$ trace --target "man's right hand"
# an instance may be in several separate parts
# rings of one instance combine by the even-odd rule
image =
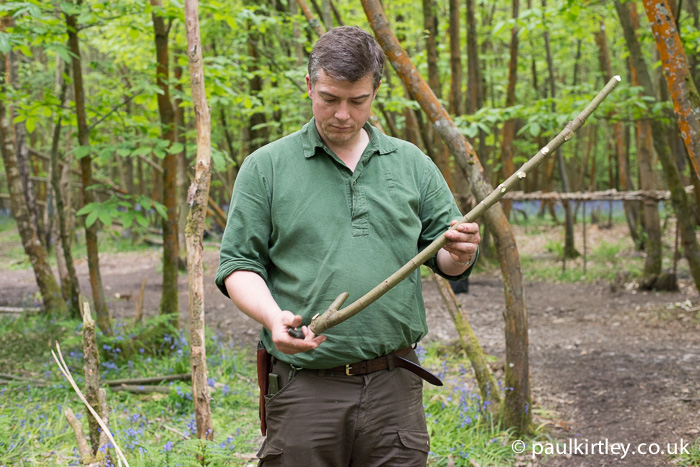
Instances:
[[[326,336],[317,336],[306,326],[301,327],[305,339],[294,338],[288,334],[288,329],[299,327],[302,323],[302,316],[296,315],[289,311],[285,310],[274,315],[269,323],[269,328],[273,342],[276,347],[279,351],[290,355],[311,350],[317,348],[320,344],[326,340]]]

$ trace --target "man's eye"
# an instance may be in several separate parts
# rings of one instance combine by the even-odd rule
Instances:
[[[352,104],[356,105],[360,105],[364,104],[365,101],[363,100],[359,101],[352,101],[351,100]]]
[[[323,98],[324,102],[328,103],[332,103],[336,101],[336,99],[334,98],[324,98],[326,97]]]

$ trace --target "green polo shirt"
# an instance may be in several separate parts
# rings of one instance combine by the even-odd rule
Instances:
[[[236,270],[255,271],[265,280],[279,306],[303,317],[303,323],[308,325],[315,314],[324,312],[341,292],[350,293],[346,305],[360,297],[396,271],[449,227],[450,221],[461,217],[452,195],[435,164],[414,145],[382,134],[367,123],[364,127],[371,139],[353,173],[323,142],[312,119],[301,130],[265,146],[246,158],[237,176],[221,248],[216,284],[227,295],[223,280]],[[263,328],[261,338],[271,354],[298,367],[321,369],[374,358],[418,342],[428,331],[418,269],[374,303],[355,316],[326,331],[327,340],[314,350],[294,355],[281,354],[273,345],[269,331]],[[438,273],[435,256],[426,264]]]

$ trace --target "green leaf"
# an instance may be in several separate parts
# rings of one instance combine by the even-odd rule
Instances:
[[[136,221],[137,219],[138,224],[145,228],[148,227],[148,221],[145,217],[141,215],[137,215]]]
[[[131,152],[132,157],[133,156],[142,156],[150,154],[152,152],[153,148],[148,146],[140,146]]]
[[[134,218],[132,217],[134,216],[125,216],[123,220],[123,227],[126,229],[130,228],[133,223]]]
[[[540,134],[541,130],[541,129],[540,125],[536,122],[532,122],[529,127],[529,131],[531,135],[531,136],[536,137]]]
[[[168,219],[167,213],[167,209],[163,204],[156,202],[154,202],[154,206],[156,210],[161,217],[166,220]]]
[[[127,148],[120,148],[116,150],[117,154],[123,157],[128,157],[133,152],[129,149]]]
[[[151,203],[148,199],[144,198],[139,200],[139,203],[145,213],[146,212],[151,209]]]
[[[85,222],[85,226],[88,227],[92,226],[94,224],[98,217],[98,212],[97,210],[93,210],[87,217]]]
[[[90,154],[91,150],[91,147],[87,145],[83,145],[85,146],[80,146],[75,150],[75,154],[77,159],[80,159]]]
[[[26,121],[25,125],[26,131],[30,134],[34,132],[36,125],[36,119],[34,118],[28,118]]]
[[[91,212],[94,210],[98,203],[93,202],[86,205],[76,212],[76,216],[82,216]]]
[[[11,47],[9,39],[10,35],[9,34],[0,32],[0,53],[5,54],[9,53],[11,51]]]
[[[102,221],[107,227],[111,226],[112,221],[112,217],[109,212],[109,211],[105,210],[102,210],[98,211],[98,216],[101,222]]]
[[[61,11],[68,15],[75,15],[80,13],[80,9],[78,8],[73,4],[69,2],[61,2],[60,7]]]
[[[62,44],[54,44],[52,48],[54,48],[56,52],[61,58],[64,62],[71,62],[72,58],[71,53],[67,47],[66,47]]]
[[[30,49],[27,45],[23,44],[18,46],[19,51],[27,57],[33,57],[33,55]]]
[[[176,142],[175,142],[166,150],[170,154],[175,154],[180,153],[184,149],[184,145],[182,143]]]

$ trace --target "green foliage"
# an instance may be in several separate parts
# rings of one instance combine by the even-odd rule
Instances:
[[[88,228],[92,225],[99,219],[106,227],[110,227],[114,219],[118,219],[125,229],[131,228],[135,221],[142,227],[148,227],[149,221],[144,214],[153,209],[162,219],[167,219],[167,212],[164,205],[145,196],[137,195],[133,196],[127,195],[118,196],[114,195],[105,201],[89,203],[79,210],[75,215],[82,216],[86,215],[85,224]]]
[[[190,384],[180,382],[170,383],[170,394],[137,396],[129,393],[108,391],[108,399],[111,407],[110,428],[132,466],[163,465],[240,465],[240,454],[255,452],[259,437],[257,414],[257,390],[253,385],[255,368],[252,362],[252,354],[235,343],[210,334],[207,339],[207,359],[216,440],[203,446],[193,436],[195,428]],[[64,408],[70,406],[85,424],[85,412],[76,396],[53,363],[48,350],[55,340],[61,342],[64,357],[78,385],[82,385],[82,351],[79,343],[81,324],[77,321],[55,322],[44,316],[14,319],[0,318],[0,372],[12,373],[36,381],[18,380],[0,388],[0,465],[11,465],[22,462],[40,466],[67,465],[77,460],[74,436],[63,415]],[[101,379],[128,378],[189,372],[189,347],[184,333],[165,334],[160,345],[164,351],[151,355],[141,347],[129,359],[114,350],[113,341],[98,335],[98,344],[102,348]],[[125,341],[131,340],[133,328],[117,322],[114,339]],[[206,462],[202,464],[196,463],[197,455],[202,455]],[[148,322],[143,327],[156,327],[158,322]],[[178,432],[191,439],[186,440]]]
[[[682,466],[700,466],[700,438],[697,438],[688,449],[688,453],[682,453],[674,459],[674,464]]]

